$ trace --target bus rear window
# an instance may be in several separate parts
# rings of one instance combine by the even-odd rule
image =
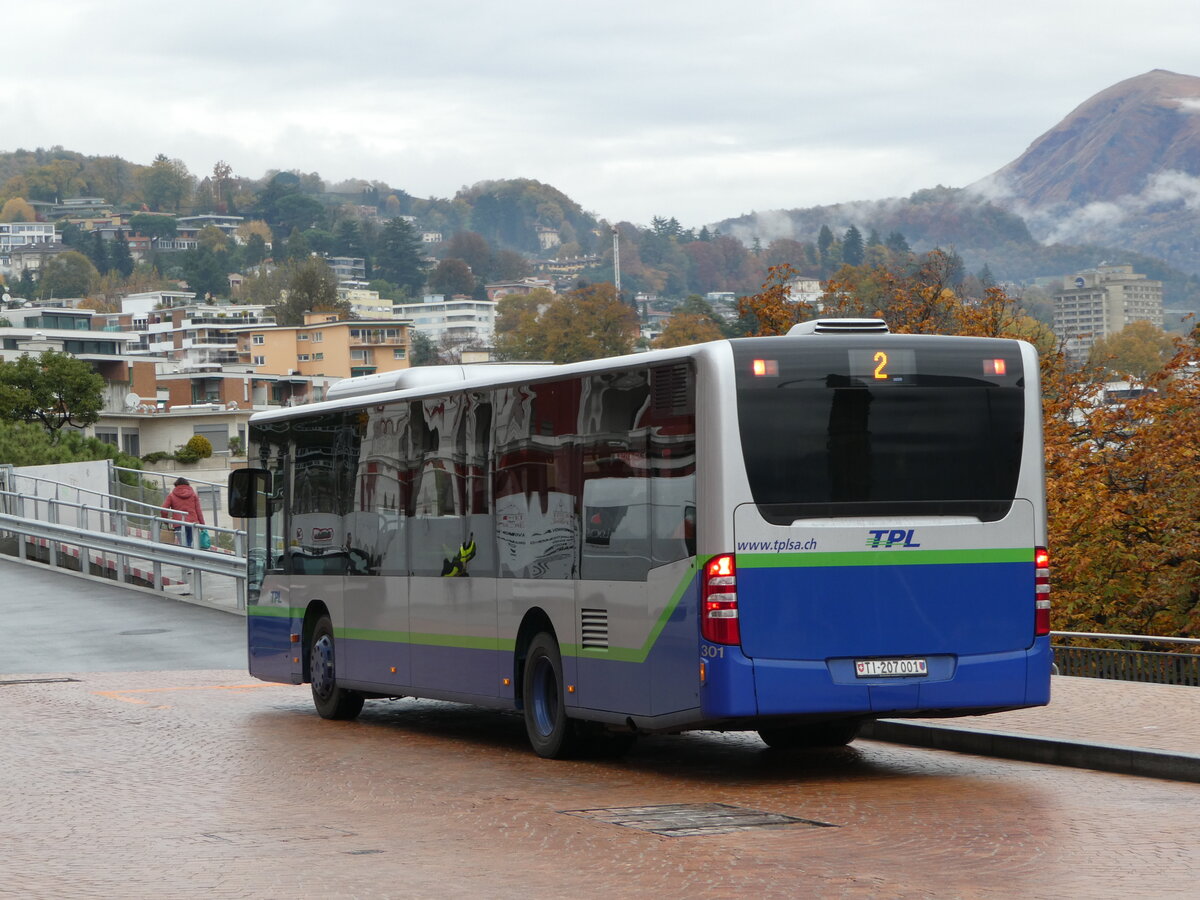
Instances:
[[[852,336],[748,339],[733,342],[741,444],[753,499],[767,520],[784,525],[798,518],[886,515],[966,515],[990,522],[1003,517],[1011,506],[1020,469],[1024,414],[1024,374],[1018,343],[1001,340],[924,336]]]

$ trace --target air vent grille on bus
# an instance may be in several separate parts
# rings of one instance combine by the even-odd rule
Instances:
[[[581,639],[582,647],[586,649],[608,649],[608,625],[607,610],[582,608],[581,613]]]
[[[686,415],[692,410],[691,381],[688,363],[679,363],[673,365],[659,366],[652,369],[652,400],[655,413],[661,415]]]
[[[881,319],[848,318],[838,319],[817,319],[799,323],[791,327],[788,332],[789,336],[816,334],[882,334],[889,333],[889,329],[885,321]]]

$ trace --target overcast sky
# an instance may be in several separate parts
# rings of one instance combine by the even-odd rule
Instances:
[[[272,2],[213,0],[188,5],[129,6],[106,0],[59,0],[53,3],[7,4],[4,13],[6,83],[1,150],[54,146],[148,164],[158,152],[181,160],[200,178],[223,158],[238,175],[259,179],[269,168],[317,172],[330,184],[350,177],[382,181],[418,196],[451,197],[462,186],[489,179],[527,177],[553,185],[601,218],[647,224],[653,215],[674,216],[690,227],[753,211],[900,196],[934,185],[963,186],[997,170],[1087,98],[1115,83],[1156,68],[1200,76],[1200,3],[1195,0],[1008,0],[991,4],[938,0],[738,0],[615,0],[588,4],[549,0]]]

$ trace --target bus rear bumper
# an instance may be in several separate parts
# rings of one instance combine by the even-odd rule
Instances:
[[[928,676],[859,679],[854,676],[853,660],[801,660],[749,659],[731,647],[722,659],[709,666],[701,697],[705,718],[761,716],[862,714],[874,716],[896,714],[964,715],[990,710],[1044,705],[1049,702],[1051,654],[1048,638],[1038,638],[1029,650],[961,656],[930,656]]]

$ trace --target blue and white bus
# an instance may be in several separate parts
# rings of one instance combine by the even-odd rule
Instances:
[[[862,722],[879,717],[973,715],[1049,702],[1049,586],[1037,356],[1028,343],[998,339],[890,334],[880,320],[806,322],[784,337],[746,338],[561,366],[499,365],[424,368],[344,380],[319,404],[257,413],[250,421],[249,467],[230,476],[230,512],[247,519],[249,668],[261,680],[310,685],[316,708],[327,719],[353,719],[368,699],[421,696],[522,711],[534,751],[547,758],[629,743],[633,735],[698,729],[755,730],[772,747],[841,744],[853,739]]]

